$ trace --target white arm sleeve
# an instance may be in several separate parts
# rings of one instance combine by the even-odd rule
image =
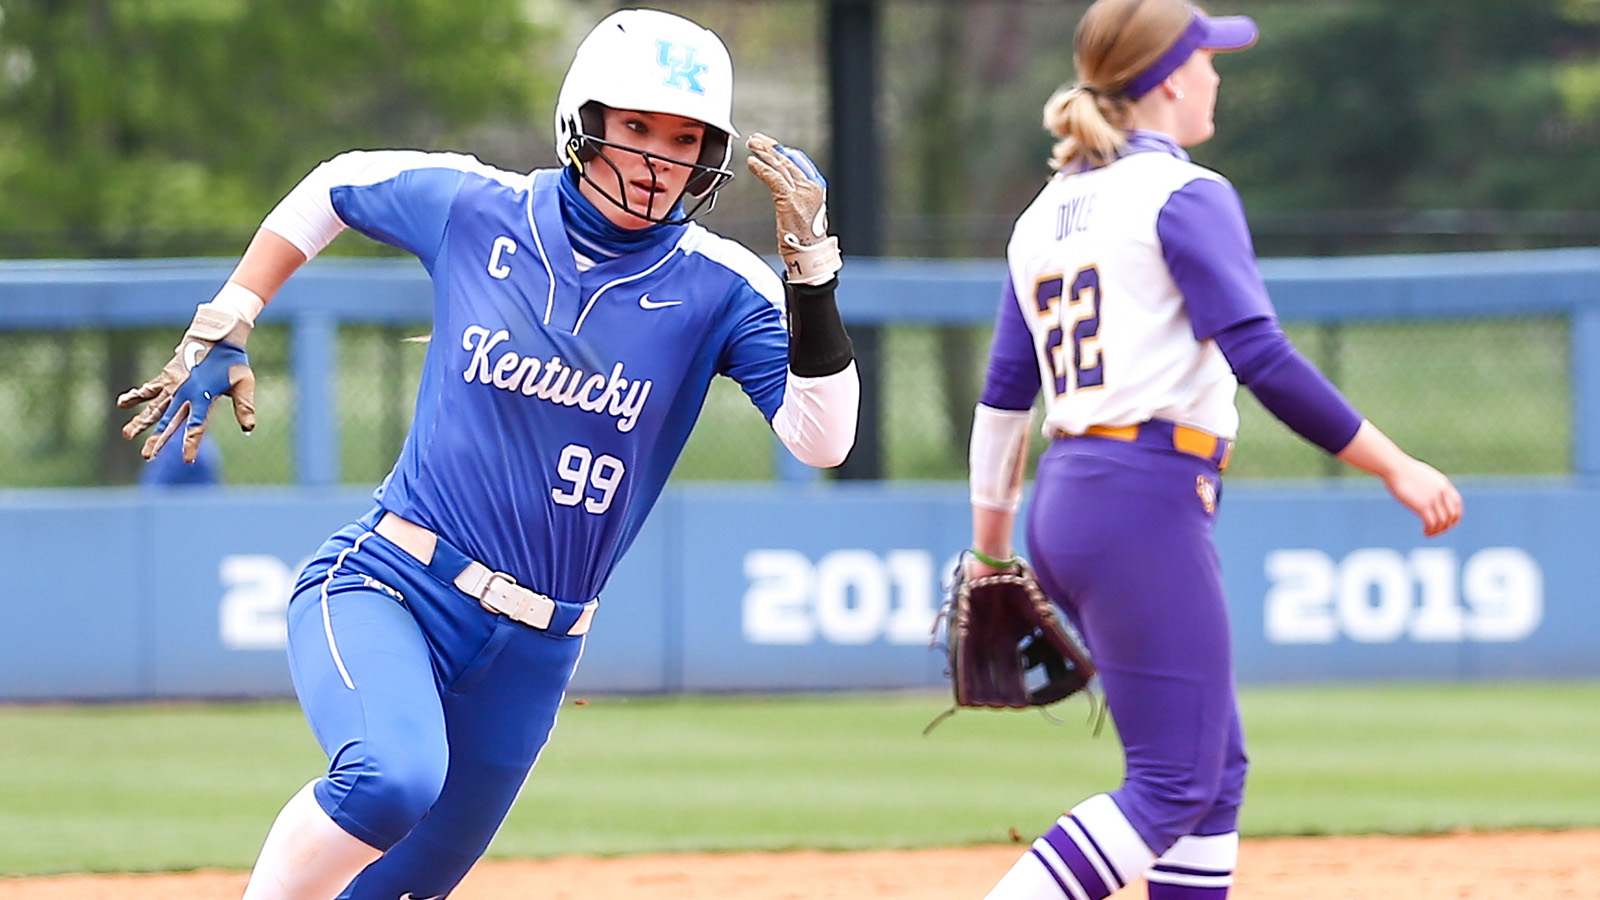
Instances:
[[[321,164],[297,184],[263,220],[261,227],[282,237],[302,252],[308,261],[313,258],[347,227],[333,209],[330,192],[334,184],[343,182],[340,172],[353,154],[345,154]]]
[[[484,173],[504,178],[515,177],[489,167],[469,155],[408,150],[385,150],[381,151],[350,151],[323,162],[297,184],[264,219],[261,227],[282,237],[302,252],[308,260],[313,258],[347,227],[334,210],[331,198],[331,190],[338,186],[371,185],[392,178],[409,169],[437,166]]]
[[[972,506],[1015,512],[1019,507],[1025,467],[1026,440],[1032,414],[1031,410],[1006,410],[990,407],[980,403],[976,406],[969,449],[970,497]]]
[[[788,372],[784,399],[771,422],[775,434],[798,460],[814,467],[832,467],[840,465],[854,446],[859,408],[860,386],[856,365],[853,360],[846,368],[834,374],[820,377],[804,377]]]

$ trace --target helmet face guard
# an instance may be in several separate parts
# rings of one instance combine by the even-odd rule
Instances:
[[[647,221],[669,224],[683,223],[714,208],[716,192],[734,176],[729,166],[732,139],[739,136],[731,124],[732,64],[726,48],[714,33],[678,16],[653,10],[632,9],[616,12],[601,21],[578,47],[561,89],[556,108],[556,152],[561,161],[622,210]],[[692,170],[681,197],[671,198],[667,209],[637,210],[594,177],[590,165],[599,158],[616,173],[616,167],[599,152],[640,152],[605,140],[602,111],[607,108],[678,115],[706,125],[699,158],[692,163],[670,160]],[[647,162],[663,158],[641,153]]]
[[[630,215],[657,224],[683,224],[715,208],[717,191],[733,177],[734,173],[725,166],[730,154],[728,134],[706,124],[698,160],[691,163],[638,150],[603,138],[603,107],[592,101],[580,109],[580,124],[574,128],[563,152],[563,161],[607,200]],[[635,208],[621,193],[623,175],[606,155],[601,153],[602,149],[615,153],[621,152],[632,153],[642,158],[651,174],[653,188],[657,183],[657,162],[690,169],[691,173],[680,195],[657,207],[653,190],[651,204],[644,209]],[[616,177],[613,188],[594,177],[593,166],[602,162]]]

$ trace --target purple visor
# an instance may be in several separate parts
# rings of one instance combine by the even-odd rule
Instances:
[[[1189,25],[1172,46],[1148,68],[1132,79],[1122,92],[1128,98],[1136,100],[1148,93],[1184,63],[1196,50],[1233,51],[1246,49],[1256,42],[1258,35],[1257,25],[1248,16],[1208,17],[1196,11]]]

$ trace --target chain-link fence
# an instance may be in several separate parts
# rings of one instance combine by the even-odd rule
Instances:
[[[1226,173],[1240,189],[1262,257],[1589,246],[1600,240],[1600,217],[1589,182],[1600,119],[1581,74],[1599,52],[1593,18],[1573,3],[1307,4],[1285,0],[1238,0],[1226,11],[1254,15],[1263,28],[1259,47],[1225,59],[1216,138],[1195,149],[1197,161]],[[885,253],[903,257],[999,257],[1014,219],[1045,179],[1050,139],[1038,125],[1039,109],[1054,88],[1072,79],[1072,33],[1089,0],[883,0],[875,82]],[[1571,471],[1572,391],[1566,320],[1552,318],[1303,327],[1291,331],[1303,352],[1329,373],[1361,410],[1408,448],[1453,474],[1556,474]],[[141,477],[136,442],[122,441],[112,396],[162,367],[177,336],[167,329],[0,333],[0,486],[126,485]],[[251,173],[189,158],[204,148],[182,147],[175,183],[132,180],[152,199],[115,216],[90,213],[124,207],[67,178],[84,207],[78,219],[18,215],[0,224],[0,258],[231,256],[243,249],[267,204],[243,205],[251,190],[277,197],[324,152],[290,142],[284,158]],[[764,131],[811,152],[828,170],[835,144],[828,87],[828,4],[805,0],[670,0],[664,6],[717,29],[738,61],[734,118],[741,132]],[[961,479],[970,412],[981,382],[988,329],[898,324],[886,330],[880,359],[882,471],[893,479]],[[346,325],[339,330],[339,472],[347,484],[374,483],[388,471],[406,431],[424,346],[405,340],[428,328]],[[572,46],[617,0],[526,5],[526,13],[550,40],[529,45],[533,116],[495,114],[447,135],[427,116],[395,119],[376,146],[435,146],[433,140],[517,171],[555,163],[548,111]],[[287,328],[268,324],[252,338],[260,426],[246,438],[220,409],[210,431],[229,484],[293,482],[295,398]],[[676,473],[682,479],[773,479],[776,455],[769,429],[734,385],[718,381]],[[1232,472],[1239,477],[1322,477],[1344,470],[1282,427],[1241,392],[1243,426]],[[739,176],[723,193],[708,226],[763,253],[773,248],[771,198],[756,179]],[[137,134],[49,106],[56,144],[83,127],[97,177],[110,178],[106,155],[135,149]],[[211,190],[206,204],[177,202],[205,164],[241,180],[240,213],[194,218],[196,210],[230,208]],[[383,254],[377,245],[348,238],[332,247],[335,254]],[[25,135],[30,121],[14,107],[5,121]],[[13,88],[25,95],[29,76],[19,67]],[[99,147],[113,133],[127,146]],[[172,96],[172,114],[190,108]]]
[[[1567,322],[1561,317],[1290,327],[1296,346],[1338,384],[1355,406],[1409,450],[1453,475],[1552,475],[1570,472],[1573,424]],[[158,371],[170,355],[175,329],[0,333],[0,415],[10,426],[0,430],[0,484],[7,487],[84,486],[134,483],[141,473],[137,442],[123,441],[118,430],[129,414],[112,408],[115,393]],[[987,327],[940,327],[905,324],[887,328],[881,364],[884,472],[891,479],[963,480],[971,410],[981,386],[989,334]],[[340,329],[337,397],[341,480],[348,484],[376,484],[391,467],[406,433],[426,346],[414,339],[429,328],[402,326],[345,326]],[[220,451],[223,479],[230,484],[283,484],[295,481],[293,442],[295,392],[286,327],[267,324],[253,334],[249,350],[258,378],[258,428],[248,437],[239,432],[225,401],[214,411],[208,435]],[[762,480],[775,478],[777,446],[766,423],[733,382],[719,378],[675,474],[679,480]],[[1242,389],[1240,439],[1229,474],[1237,478],[1318,478],[1352,473],[1277,423]]]

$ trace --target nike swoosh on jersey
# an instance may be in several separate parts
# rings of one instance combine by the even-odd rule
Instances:
[[[639,302],[640,307],[647,310],[659,309],[679,305],[684,301],[651,301],[647,292],[640,297]]]

